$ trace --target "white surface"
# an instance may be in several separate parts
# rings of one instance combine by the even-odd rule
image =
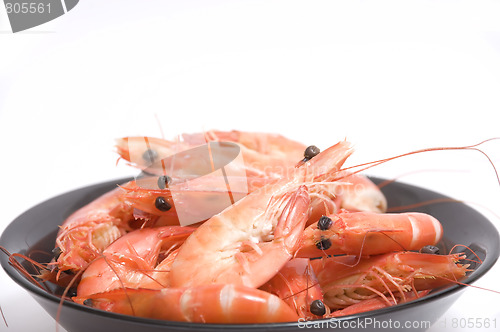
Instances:
[[[0,232],[14,218],[33,205],[71,189],[136,173],[122,164],[115,166],[116,156],[113,152],[113,139],[122,136],[142,135],[171,137],[182,132],[194,132],[213,128],[276,132],[324,148],[345,137],[356,144],[357,151],[350,161],[351,165],[425,147],[466,145],[499,135],[497,114],[500,108],[500,3],[493,1],[377,1],[168,1],[82,0],[72,11],[56,20],[22,33],[10,34],[4,11],[0,10],[0,132],[2,182]],[[489,209],[499,215],[500,187],[486,159],[476,152],[435,152],[406,158],[374,169],[369,173],[393,178],[405,174],[403,179],[472,203],[500,226],[499,220]],[[0,320],[1,331],[55,331],[55,323],[30,296],[0,271],[0,303],[9,324],[8,330]],[[454,328],[451,320],[475,318],[495,320],[500,329],[499,294],[470,288],[430,331],[444,331],[476,331],[481,329]],[[475,285],[499,290],[500,267],[496,266]],[[500,141],[483,145],[495,162],[499,164]]]

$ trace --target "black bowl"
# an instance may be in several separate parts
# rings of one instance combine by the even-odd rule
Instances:
[[[79,305],[69,301],[65,301],[59,316],[59,323],[69,332],[89,331],[100,332],[115,330],[124,332],[141,331],[230,331],[259,331],[263,330],[284,331],[300,330],[307,326],[321,329],[338,328],[354,331],[397,329],[410,324],[414,328],[404,328],[408,331],[424,331],[442,315],[467,287],[455,284],[448,287],[433,291],[426,297],[396,306],[336,319],[324,319],[307,323],[299,322],[264,324],[225,325],[219,324],[201,324],[155,320],[110,313]],[[439,219],[443,225],[445,238],[439,245],[445,253],[455,244],[465,244],[472,248],[482,259],[483,263],[474,267],[474,271],[468,275],[464,282],[471,283],[485,274],[495,263],[499,255],[499,235],[497,229],[486,218],[470,207],[434,192],[404,183],[394,182],[382,188],[391,209],[422,202],[434,202],[410,210],[428,213]],[[0,244],[12,253],[20,253],[42,262],[48,262],[51,258],[49,254],[53,248],[58,227],[70,213],[128,179],[122,179],[81,188],[48,200],[30,209],[13,221],[6,229],[0,239]],[[52,317],[56,318],[60,301],[61,289],[55,289],[50,293],[38,287],[10,265],[6,255],[0,255],[1,264],[10,277],[29,292],[34,298]],[[29,270],[31,266],[25,262],[25,267]],[[421,320],[429,323],[420,324]]]

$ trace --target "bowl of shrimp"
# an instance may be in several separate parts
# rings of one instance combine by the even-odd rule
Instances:
[[[28,292],[68,332],[91,331],[183,331],[190,330],[217,331],[298,330],[305,328],[360,330],[405,329],[422,332],[436,322],[470,284],[482,276],[495,264],[500,252],[498,231],[490,221],[468,205],[427,189],[400,182],[364,176],[356,170],[342,166],[353,151],[349,142],[342,141],[322,151],[275,134],[211,131],[207,133],[184,135],[182,140],[172,141],[141,137],[130,137],[117,140],[117,151],[122,159],[141,171],[140,176],[95,184],[54,197],[28,210],[9,225],[0,238],[1,264],[10,277]],[[228,175],[231,164],[244,173]],[[220,176],[220,170],[225,177],[222,185],[216,183]]]

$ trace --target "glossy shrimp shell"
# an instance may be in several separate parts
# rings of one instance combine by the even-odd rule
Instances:
[[[270,280],[259,288],[276,295],[285,301],[291,307],[295,309],[299,317],[309,319],[318,318],[318,315],[311,312],[311,304],[315,301],[323,301],[323,293],[308,258],[293,258],[285,264],[285,266]]]
[[[427,290],[450,284],[463,278],[468,270],[469,265],[458,263],[463,257],[458,254],[442,255],[425,254],[413,252],[398,252],[369,257],[343,256],[324,258],[310,261],[324,293],[325,303],[332,309],[344,308],[348,306],[370,298],[380,297],[391,306],[389,298],[396,302],[394,294],[398,293],[405,301],[405,293],[411,291]]]
[[[238,166],[246,171],[246,175],[250,187],[260,187],[271,181],[281,178],[288,173],[302,156],[306,147],[301,143],[292,140],[280,135],[268,133],[258,133],[237,131],[233,130],[228,132],[212,130],[203,133],[183,134],[175,140],[168,140],[150,137],[126,137],[117,140],[116,148],[121,158],[125,159],[134,166],[143,169],[148,169],[148,172],[158,175],[164,175],[165,169],[160,160],[194,147],[198,147],[210,142],[231,142],[237,144],[240,148],[244,163]]]
[[[195,229],[191,227],[166,226],[160,227],[139,229],[131,232],[121,237],[104,250],[101,257],[93,261],[83,273],[77,289],[78,296],[85,296],[124,287],[160,289],[169,286],[168,265],[173,259],[172,254]]]
[[[324,317],[341,317],[355,314],[384,308],[402,303],[406,301],[412,301],[419,298],[423,297],[430,293],[431,290],[422,290],[424,291],[412,292],[407,293],[404,297],[400,294],[394,294],[394,298],[384,298],[378,297],[362,300],[343,309],[338,310],[334,311]]]
[[[91,296],[74,298],[75,302],[88,305],[103,310],[129,315],[166,320],[205,323],[232,323],[236,324],[251,323],[289,322],[297,321],[298,317],[294,310],[277,297],[269,293],[256,289],[242,286],[214,284],[189,288],[165,288],[160,290],[138,289],[118,289],[113,291],[91,295]]]
[[[111,191],[101,196],[95,200],[71,214],[64,222],[60,228],[56,241],[56,265],[60,271],[71,270],[76,272],[84,268],[93,260],[98,257],[107,246],[124,234],[129,228],[128,222],[134,219],[134,209],[132,205],[126,202],[123,196],[123,192],[120,188],[116,188]]]
[[[296,257],[319,257],[329,255],[347,254],[354,255],[372,255],[404,250],[418,250],[426,245],[434,245],[442,238],[443,230],[440,222],[435,218],[427,214],[418,213],[383,214],[371,212],[355,212],[341,211],[337,214],[322,217],[315,223],[309,226],[303,233],[300,247],[296,253]]]
[[[377,187],[368,178],[339,169],[352,152],[349,142],[341,142],[318,155],[302,158],[297,156],[305,150],[302,144],[293,144],[280,136],[266,135],[257,136],[250,133],[210,131],[202,134],[184,135],[181,142],[167,142],[145,138],[128,138],[119,142],[119,153],[140,168],[152,170],[153,182],[166,173],[157,163],[165,155],[212,141],[238,142],[245,159],[244,168],[248,179],[257,179],[248,196],[212,216],[189,236],[179,250],[166,250],[169,254],[160,260],[155,246],[149,253],[146,245],[141,249],[124,240],[125,245],[116,252],[110,247],[103,252],[104,258],[89,267],[83,277],[76,301],[100,309],[146,317],[195,322],[233,323],[294,321],[299,317],[309,319],[318,318],[311,311],[311,303],[317,299],[329,305],[325,317],[334,317],[400,303],[417,297],[431,289],[460,280],[468,270],[468,266],[460,263],[461,255],[438,256],[408,252],[439,241],[443,232],[440,222],[431,216],[419,213],[385,214],[387,202]],[[165,218],[175,214],[176,208],[169,199],[169,188],[142,188],[134,182],[121,197],[128,207]],[[212,191],[209,178],[197,188],[188,189],[198,193]],[[171,207],[164,211],[155,205],[159,197],[165,198]],[[106,270],[107,287],[100,287],[100,271]],[[140,230],[144,242],[156,242],[148,240],[149,230]],[[90,291],[85,290],[88,277],[93,283]],[[146,142],[146,149],[135,143],[142,140]],[[326,255],[348,255],[326,259]],[[310,262],[308,257],[324,257]],[[304,230],[308,221],[313,223]],[[154,263],[147,257],[151,253]]]
[[[186,240],[172,266],[171,277],[172,284],[176,287],[193,286],[214,283],[226,283],[237,284],[253,287],[259,287],[273,277],[294,254],[307,219],[310,200],[309,192],[316,189],[314,185],[302,185],[330,179],[351,153],[350,144],[342,141],[297,168],[295,173],[290,177],[264,187],[250,194],[219,214],[211,218],[202,225]]]
[[[171,276],[172,285],[177,287],[219,283],[239,284],[251,287],[259,287],[277,273],[286,262],[290,259],[307,219],[307,209],[309,202],[309,196],[305,187],[300,187],[285,203],[281,203],[269,218],[266,214],[265,209],[255,210],[259,216],[253,224],[251,218],[240,217],[238,206],[244,206],[239,202],[244,202],[246,198],[237,203],[224,212],[210,219],[198,228],[184,243],[172,265]],[[276,218],[277,224],[273,227],[273,218]]]

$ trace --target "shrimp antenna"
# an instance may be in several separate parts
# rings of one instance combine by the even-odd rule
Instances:
[[[454,249],[458,247],[462,247],[469,250],[479,261],[481,265],[483,262],[479,256],[478,256],[474,250],[473,250],[468,246],[460,244],[455,244],[450,250],[450,254],[452,253]]]
[[[160,131],[161,137],[161,138],[165,140],[165,138],[161,123],[159,119],[159,117],[157,113],[154,114],[154,115],[158,126]]]
[[[30,281],[39,287],[46,291],[50,291],[37,281],[15,257],[19,257],[23,259],[32,264],[32,266],[41,269],[47,269],[46,267],[30,258],[21,254],[16,253],[12,254],[6,249],[0,246],[0,250],[6,254],[9,258],[9,264],[11,265],[18,271],[22,274]]]
[[[465,203],[465,201],[451,198],[438,198],[436,199],[428,200],[426,201],[412,204],[402,205],[400,206],[387,208],[387,212],[391,212],[406,211],[425,206],[428,206],[433,204],[448,203]]]
[[[301,293],[305,292],[314,287],[320,284],[318,283],[320,282],[314,282],[316,283],[309,284],[303,289],[300,290],[295,292],[296,293],[291,293],[291,294],[287,296],[282,298],[282,300],[285,300],[295,296]],[[291,290],[291,286],[289,286],[288,286],[290,290]],[[285,280],[287,283],[289,285],[289,282]]]
[[[465,283],[452,279],[441,276],[434,276],[441,279],[442,279],[464,286],[472,287],[478,289],[492,292],[500,294],[500,291],[498,291],[491,289],[470,284]]]
[[[500,140],[500,137],[494,137],[496,138],[491,138],[472,145],[463,146],[455,147],[438,147],[421,149],[378,160],[344,168],[343,167],[342,171],[359,168],[361,169],[354,171],[354,173],[358,173],[371,168],[387,162],[392,160],[411,155],[416,154],[433,151],[440,151],[463,150],[472,150],[480,152],[481,154],[485,156],[492,167],[496,175],[497,181],[500,186],[500,177],[494,163],[488,155],[482,150],[478,148],[480,146],[488,142],[496,140]]]
[[[379,233],[385,236],[395,243],[399,246],[400,246],[403,251],[407,251],[407,249],[398,241],[392,237],[388,234],[385,232],[394,232],[394,231],[389,229],[385,230],[384,229],[380,230],[370,230],[366,232],[363,238],[363,242],[362,243],[360,252],[358,256],[361,257],[362,253],[365,243],[366,238],[368,235],[368,233],[370,233],[374,232]]]
[[[106,263],[115,275],[116,275],[121,286],[124,291],[126,297],[129,304],[131,308],[132,313],[135,317],[135,311],[131,300],[127,292],[127,289],[124,284],[119,274],[109,261],[107,257],[104,255],[103,254],[103,258]]]
[[[407,176],[416,174],[421,173],[434,172],[432,173],[438,172],[442,172],[446,173],[455,172],[467,173],[467,171],[463,170],[458,170],[448,169],[444,170],[440,169],[424,169],[420,170],[414,170],[409,172],[403,173],[397,176],[390,179],[385,180],[378,184],[377,185],[378,188],[381,189],[392,183],[397,181],[397,180]]]
[[[84,270],[81,270],[77,272],[77,273],[71,280],[68,284],[64,290],[63,294],[61,295],[61,299],[58,306],[56,317],[56,332],[60,331],[59,330],[59,326],[58,322],[59,322],[63,304],[71,287],[72,287],[76,280],[80,277]]]
[[[8,326],[8,324],[5,317],[2,309],[0,305],[0,313],[6,326],[7,328]]]

